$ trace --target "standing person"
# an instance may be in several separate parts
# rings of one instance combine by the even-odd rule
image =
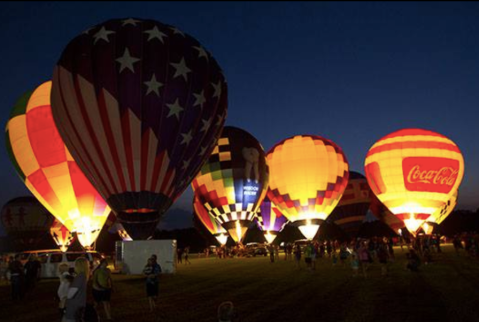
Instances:
[[[8,270],[8,260],[7,256],[3,256],[5,257],[0,257],[0,282],[2,282],[7,279],[6,276],[6,274]]]
[[[347,250],[346,245],[342,244],[340,248],[339,254],[340,264],[341,262],[341,267],[344,267],[347,259],[349,255],[349,252]]]
[[[67,263],[63,263],[58,266],[60,283],[57,293],[59,301],[59,303],[58,307],[60,315],[60,319],[62,319],[65,313],[66,302],[70,285],[73,280],[73,276],[70,275],[68,271],[69,271],[69,266]]]
[[[285,243],[283,245],[284,256],[284,260],[286,261],[288,256],[288,245],[289,244]]]
[[[191,264],[191,263],[188,258],[189,256],[189,249],[190,247],[189,246],[184,249],[184,253],[185,257],[184,256],[185,262],[185,264]]]
[[[377,257],[381,266],[381,275],[383,276],[387,276],[388,272],[388,265],[389,253],[387,247],[387,245],[383,243],[380,243],[378,247],[377,253]]]
[[[80,257],[75,260],[74,267],[76,275],[73,280],[68,290],[67,298],[66,303],[66,310],[62,322],[75,322],[79,320],[79,315],[86,306],[87,292],[87,284],[90,274],[90,268],[89,263],[87,259],[83,257]]]
[[[180,263],[181,265],[182,261],[183,251],[181,248],[178,248],[177,251],[177,257],[178,263]]]
[[[301,269],[300,260],[301,262],[301,249],[299,244],[295,246],[295,248],[294,253],[296,262],[298,269]]]
[[[146,291],[150,307],[150,311],[154,311],[156,307],[156,303],[159,291],[159,276],[161,272],[161,267],[156,263],[156,259],[154,257],[150,257],[143,271],[143,274],[146,275]]]
[[[353,277],[357,277],[358,276],[359,266],[359,261],[356,253],[354,251],[351,256],[351,268],[353,272]]]
[[[326,244],[326,248],[327,252],[329,258],[331,258],[332,252],[332,246],[330,240],[327,240]]]
[[[9,264],[10,280],[12,288],[12,300],[19,300],[23,299],[24,291],[24,269],[22,264],[20,261],[20,254],[16,254],[14,260],[11,260]]]
[[[104,303],[103,304],[107,320],[112,320],[111,315],[111,311],[110,302],[112,286],[111,271],[107,268],[108,264],[107,259],[102,259],[98,267],[94,270],[92,278],[93,280],[93,296],[96,304]]]
[[[32,254],[29,258],[27,263],[26,263],[24,268],[25,270],[25,292],[27,292],[31,291],[35,288],[37,280],[40,278],[41,270],[41,265],[37,258]]]
[[[275,259],[275,252],[274,247],[271,243],[270,245],[268,245],[267,249],[269,253],[270,257],[270,262],[273,263],[274,263]]]
[[[316,264],[317,252],[317,248],[315,244],[311,244],[311,269],[314,270],[316,269]]]
[[[312,270],[312,244],[310,243],[308,243],[305,248],[304,251],[305,260],[306,266],[308,269]]]
[[[362,271],[365,278],[367,277],[367,270],[369,266],[369,264],[371,260],[367,247],[365,243],[366,242],[362,243],[358,250],[358,257],[361,264]]]

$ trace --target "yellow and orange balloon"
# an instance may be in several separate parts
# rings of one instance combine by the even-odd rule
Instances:
[[[24,95],[17,103],[7,124],[6,130],[7,140],[7,149],[19,176],[36,198],[71,232],[76,232],[80,243],[85,247],[91,246],[98,236],[102,227],[105,222],[111,210],[79,168],[66,147],[58,131],[53,119],[51,110],[50,97],[52,83],[48,81],[41,85],[30,94]]]
[[[313,239],[318,230],[320,224],[324,221],[337,205],[348,183],[349,173],[349,167],[346,157],[340,147],[330,140],[314,135],[299,135],[284,140],[272,147],[266,156],[270,171],[268,197],[274,204],[293,225],[297,226],[306,238]]]
[[[403,129],[390,134],[377,141],[370,149],[365,160],[365,171],[370,187],[381,202],[395,215],[404,222],[407,228],[412,234],[416,234],[421,225],[438,211],[443,208],[457,191],[464,174],[464,159],[457,145],[450,139],[438,133],[421,129]]]

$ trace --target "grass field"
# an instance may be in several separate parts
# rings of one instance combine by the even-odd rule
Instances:
[[[217,306],[223,301],[230,300],[235,304],[241,321],[358,321],[408,322],[413,321],[479,321],[479,261],[469,257],[463,252],[457,255],[451,246],[444,246],[442,254],[433,253],[434,263],[427,265],[421,265],[419,274],[403,270],[406,261],[405,254],[399,248],[395,249],[396,261],[390,265],[390,274],[386,277],[381,277],[379,264],[375,263],[370,268],[366,279],[361,276],[353,277],[350,267],[333,266],[330,259],[319,259],[316,272],[304,269],[298,270],[293,261],[284,261],[282,257],[273,264],[269,262],[269,257],[241,258],[221,260],[211,257],[191,260],[191,265],[179,265],[177,274],[161,277],[158,312],[150,313],[145,295],[144,279],[139,276],[114,275],[114,291],[112,295],[112,311],[115,321],[216,321]],[[40,282],[35,290],[20,304],[11,302],[9,285],[0,286],[0,321],[58,321],[56,303],[53,298],[59,283],[55,280],[46,280]]]

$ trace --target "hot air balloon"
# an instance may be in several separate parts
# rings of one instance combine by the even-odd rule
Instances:
[[[18,197],[7,202],[3,207],[1,213],[1,220],[6,232],[14,241],[18,247],[26,249],[30,248],[39,242],[48,232],[54,218],[34,197]]]
[[[377,219],[381,221],[394,231],[397,234],[401,235],[401,231],[405,226],[404,222],[396,216],[383,204],[381,202],[372,192],[371,194],[371,200],[370,209],[372,213]]]
[[[434,213],[433,213],[431,217],[433,218],[435,223],[439,225],[440,224],[447,218],[454,209],[457,204],[457,202],[458,194],[456,190],[456,193],[454,193],[446,204],[445,206],[440,209],[439,209]]]
[[[338,204],[326,221],[333,222],[343,230],[348,235],[353,238],[357,237],[358,233],[370,207],[371,200],[370,196],[371,192],[366,177],[359,173],[358,172],[350,171],[349,180],[348,184]]]
[[[74,237],[72,233],[57,219],[55,219],[50,229],[50,233],[56,244],[60,249],[62,252],[66,252],[68,248],[72,243],[74,241]]]
[[[283,216],[281,212],[270,200],[267,196],[266,196],[260,206],[260,208],[257,214],[257,221],[260,228],[264,233],[264,236],[267,242],[271,244],[277,236],[279,232],[281,232],[287,223],[288,221],[285,216]]]
[[[442,135],[431,131],[420,129],[403,129],[390,134],[377,141],[368,152],[365,162],[366,176],[372,190],[383,204],[394,214],[403,220],[409,231],[414,235],[423,222],[439,209],[443,207],[457,190],[464,175],[464,162],[463,157],[458,147],[453,141]]]
[[[297,226],[306,238],[313,239],[322,223],[333,210],[339,201],[348,183],[349,171],[348,163],[342,149],[331,141],[316,135],[299,135],[284,140],[272,147],[267,154],[267,159],[270,170],[270,188],[268,192],[268,197],[290,222]]]
[[[226,244],[228,236],[228,232],[222,227],[220,223],[216,221],[215,217],[208,212],[203,205],[198,199],[199,198],[193,197],[193,207],[195,216],[200,220],[203,225],[216,239],[220,244],[222,246]]]
[[[54,119],[67,146],[82,170],[109,204],[124,227],[133,239],[147,239],[154,231],[162,215],[181,194],[193,179],[212,151],[220,134],[226,117],[227,103],[227,86],[221,70],[215,59],[192,37],[175,28],[156,21],[131,19],[110,20],[95,26],[74,38],[65,48],[54,71],[52,97]]]
[[[226,229],[235,242],[240,242],[252,221],[259,206],[266,194],[268,183],[269,174],[263,149],[259,142],[249,133],[236,127],[226,126],[223,131],[217,145],[208,160],[192,183],[193,191],[198,199],[212,216]]]
[[[456,192],[446,204],[441,208],[436,210],[436,212],[431,215],[426,222],[425,221],[421,227],[426,235],[431,235],[435,227],[442,223],[453,210],[457,203],[457,197],[458,193]]]
[[[65,146],[57,130],[51,113],[50,98],[52,82],[45,82],[33,92],[27,101],[22,97],[13,110],[6,129],[7,147],[18,174],[27,187],[48,211],[72,232],[76,232],[81,245],[88,248],[96,239],[110,211],[108,206],[81,171]]]

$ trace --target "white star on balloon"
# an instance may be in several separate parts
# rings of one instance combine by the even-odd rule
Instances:
[[[194,46],[192,47],[196,49],[197,51],[198,49],[198,58],[205,57],[208,62],[208,55],[206,51],[203,47],[199,46]]]
[[[127,19],[122,21],[122,26],[125,26],[130,24],[134,26],[136,26],[136,24],[141,22],[140,20],[136,20],[132,18]]]
[[[191,143],[192,138],[193,138],[191,134],[191,129],[189,132],[184,134],[182,132],[181,135],[183,138],[182,142],[179,144],[184,144],[189,145],[190,141]]]
[[[212,119],[205,119],[207,120],[202,120],[203,125],[200,131],[203,132],[208,130],[211,125],[212,121]]]
[[[189,160],[184,160],[183,163],[182,170],[186,170],[184,169],[188,168],[189,165],[191,161],[191,159]]]
[[[201,108],[203,108],[203,105],[206,101],[204,94],[204,90],[200,92],[202,93],[197,94],[193,93],[193,94],[195,98],[195,103],[192,105],[195,106],[200,105]]]
[[[160,31],[159,30],[157,26],[154,26],[152,29],[144,31],[144,33],[148,34],[149,36],[147,40],[148,41],[155,39],[159,39],[161,43],[164,43],[163,37],[167,37],[168,36]]]
[[[166,104],[169,109],[169,114],[168,112],[167,118],[173,115],[175,115],[179,121],[179,116],[180,112],[184,110],[184,108],[180,106],[178,97],[175,102],[172,104]]]
[[[141,60],[139,59],[131,56],[128,48],[125,48],[125,50],[123,56],[115,60],[120,63],[120,73],[126,68],[133,72],[134,72],[134,69],[133,64]]]
[[[186,82],[187,80],[187,73],[191,72],[191,71],[186,65],[185,60],[183,57],[179,63],[170,63],[176,70],[174,75],[173,78],[175,78],[179,76],[183,76]]]
[[[160,82],[157,81],[156,76],[157,75],[153,74],[150,81],[147,81],[143,83],[148,87],[146,95],[147,95],[152,92],[154,92],[159,98],[159,88],[163,86],[164,84]]]
[[[179,34],[184,37],[185,37],[185,34],[177,28],[175,27],[170,27],[170,28],[173,32],[175,34]]]
[[[199,156],[201,156],[206,152],[207,148],[205,147],[200,147],[200,151]]]
[[[109,43],[108,35],[116,33],[114,31],[106,30],[107,29],[103,26],[98,32],[93,35],[94,39],[95,37],[94,44],[101,39],[107,41],[105,42]]]
[[[222,124],[224,117],[222,116],[218,116],[218,121],[216,122],[216,126],[220,126]]]
[[[214,88],[214,92],[213,97],[220,97],[221,95],[222,90],[222,86],[221,81],[217,81],[219,82],[216,84],[212,83],[212,85]]]

